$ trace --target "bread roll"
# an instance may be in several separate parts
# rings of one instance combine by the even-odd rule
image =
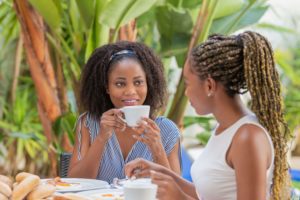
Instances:
[[[9,177],[2,175],[0,175],[0,182],[3,182],[6,183],[11,189],[13,182]]]
[[[12,190],[11,189],[6,183],[0,182],[0,193],[6,196],[6,197],[10,197],[12,193]]]
[[[19,183],[18,182],[14,182],[12,186],[12,190],[16,190],[15,189]]]
[[[27,177],[17,185],[12,194],[12,200],[21,200],[36,187],[38,186],[40,182],[40,178],[38,176],[32,175]]]
[[[0,194],[0,200],[8,200],[8,197],[7,197],[1,193]]]
[[[26,178],[26,177],[31,176],[37,176],[26,172],[21,172],[17,174],[15,178],[16,180],[16,182],[20,182]]]
[[[40,185],[37,187],[31,192],[29,194],[27,197],[27,200],[33,200],[42,199],[50,196],[54,193],[56,189],[55,186],[48,184],[42,184],[44,185]]]

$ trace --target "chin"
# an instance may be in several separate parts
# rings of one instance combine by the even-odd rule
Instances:
[[[207,115],[211,114],[209,112],[205,112],[205,111],[199,109],[195,109],[195,110],[197,114],[202,116]]]

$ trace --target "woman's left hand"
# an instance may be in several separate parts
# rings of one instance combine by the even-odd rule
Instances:
[[[150,176],[152,180],[152,183],[158,185],[157,195],[157,199],[162,200],[171,200],[178,199],[182,200],[186,199],[186,196],[172,177],[168,175],[155,171],[151,170],[150,172]]]
[[[134,133],[133,137],[137,140],[142,142],[149,146],[149,148],[153,150],[157,148],[161,148],[162,146],[160,133],[160,129],[156,124],[154,121],[149,118],[143,118],[141,122],[139,123],[137,127],[134,128]]]

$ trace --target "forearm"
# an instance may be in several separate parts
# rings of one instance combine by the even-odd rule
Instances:
[[[165,168],[162,168],[161,172],[170,176],[175,180],[178,185],[186,195],[186,198],[187,200],[198,199],[198,198],[194,184],[184,179],[179,175],[172,171]]]
[[[80,160],[75,163],[69,168],[68,177],[86,178],[90,178],[95,179],[98,173],[100,166],[100,161],[102,157],[104,149],[106,142],[107,141],[103,139],[98,137],[92,144],[91,146],[82,160]]]
[[[154,162],[169,169],[171,169],[170,166],[166,153],[162,145],[156,145],[158,146],[153,146],[150,148],[152,153],[152,157]]]

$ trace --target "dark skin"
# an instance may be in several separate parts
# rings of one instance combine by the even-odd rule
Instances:
[[[100,122],[100,128],[101,134],[98,134],[94,142],[90,146],[90,140],[89,133],[86,127],[82,125],[81,155],[82,159],[78,160],[78,145],[77,136],[76,139],[73,154],[70,164],[69,177],[96,178],[100,166],[100,162],[104,149],[105,144],[110,138],[114,131],[117,138],[124,159],[125,161],[134,144],[138,141],[145,143],[149,148],[152,153],[154,161],[159,164],[180,174],[180,167],[178,155],[179,141],[175,146],[171,153],[167,156],[161,143],[160,130],[159,128],[153,120],[149,118],[144,118],[137,127],[128,127],[123,118],[123,113],[118,109],[125,106],[142,105],[146,99],[147,93],[147,83],[145,73],[139,62],[133,59],[127,58],[114,64],[108,76],[108,84],[107,91],[115,108],[109,110],[103,113]],[[145,132],[147,129],[147,133],[142,138],[141,134]]]
[[[271,147],[267,137],[262,128],[251,124],[245,124],[238,129],[233,139],[230,147],[227,151],[226,158],[227,164],[235,171],[237,187],[237,199],[240,200],[266,199],[266,174],[272,159]],[[199,115],[213,114],[219,125],[215,134],[220,134],[242,117],[247,115],[248,111],[238,95],[232,97],[228,96],[222,84],[219,83],[209,77],[204,80],[200,80],[199,78],[190,66],[184,68],[184,76],[186,84],[186,95],[194,108]],[[140,159],[131,162],[126,165],[125,170],[127,176],[145,176],[150,175],[154,183],[158,184],[158,199],[162,200],[181,199],[198,199],[195,186],[191,183],[187,182],[177,175],[165,168],[144,160]],[[135,172],[136,167],[143,170],[137,173]]]

